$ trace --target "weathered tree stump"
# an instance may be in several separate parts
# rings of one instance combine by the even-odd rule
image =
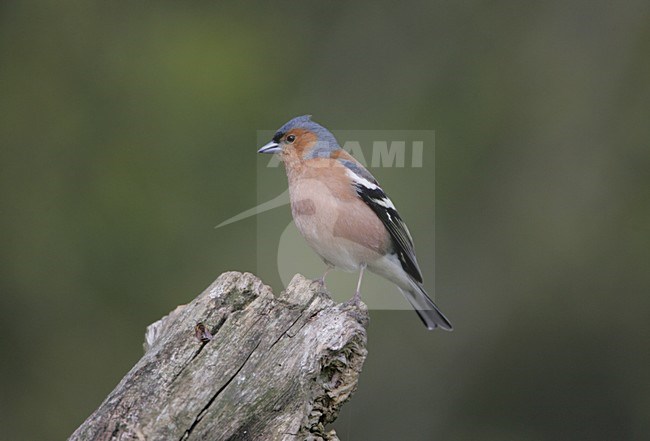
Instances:
[[[360,372],[367,353],[366,342],[367,310],[344,304],[335,304],[317,283],[296,275],[287,289],[278,298],[255,276],[248,273],[226,272],[191,303],[179,307],[147,329],[144,355],[91,416],[75,431],[69,440],[322,440],[338,440],[335,431],[326,431],[325,426],[335,420],[341,407],[356,389]],[[209,333],[203,332],[200,323]]]

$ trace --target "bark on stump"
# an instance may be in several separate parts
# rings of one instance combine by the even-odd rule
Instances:
[[[179,307],[147,329],[144,355],[98,408],[71,436],[70,440],[330,440],[338,440],[334,431],[326,431],[325,425],[335,420],[341,406],[355,392],[366,353],[367,309],[345,304],[337,304],[315,283],[297,274],[286,290],[276,299],[269,287],[250,273],[226,272],[191,303]],[[214,337],[210,340],[199,341],[195,328],[201,322]]]

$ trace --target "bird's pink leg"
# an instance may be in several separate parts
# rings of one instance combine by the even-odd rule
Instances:
[[[334,266],[328,262],[326,262],[326,268],[324,273],[321,278],[317,279],[317,281],[319,284],[321,286],[326,289],[325,282],[325,278],[330,271],[334,268]]]
[[[362,264],[360,268],[360,272],[356,290],[353,299],[354,304],[358,307],[360,305],[361,301],[360,289],[364,271],[366,267],[366,264]]]

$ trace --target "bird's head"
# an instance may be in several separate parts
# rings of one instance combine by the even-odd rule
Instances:
[[[284,157],[291,157],[302,160],[320,157],[330,157],[331,153],[341,148],[332,134],[326,128],[311,120],[311,115],[304,115],[292,119],[282,126],[275,134],[272,140],[258,150],[258,153],[279,153]]]

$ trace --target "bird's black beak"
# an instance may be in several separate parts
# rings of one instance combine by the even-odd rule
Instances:
[[[276,153],[281,151],[281,147],[280,147],[279,143],[272,141],[261,147],[258,151],[258,153],[264,153],[271,154]]]

